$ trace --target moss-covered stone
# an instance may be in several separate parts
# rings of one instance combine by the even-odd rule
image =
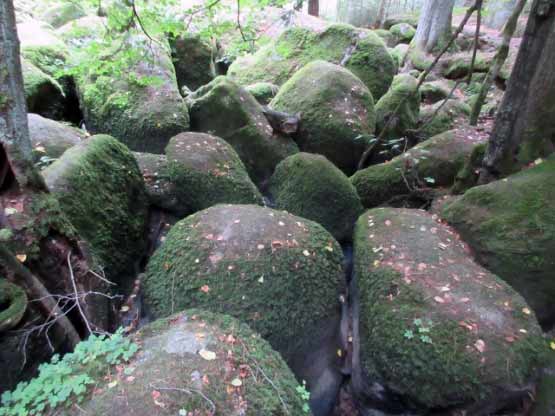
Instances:
[[[404,44],[399,44],[394,47],[395,48],[389,49],[389,51],[396,64],[398,68],[402,67],[404,60],[409,48],[408,45]]]
[[[294,214],[314,221],[322,225],[339,241],[351,240],[354,224],[363,209],[359,198],[354,187],[343,173],[323,156],[306,153],[299,153],[287,158],[278,165],[270,183],[269,190],[275,200],[276,208],[283,209]]]
[[[408,23],[398,23],[393,25],[389,30],[394,36],[398,41],[398,43],[403,43],[407,44],[411,42],[413,38],[416,33],[416,29]]]
[[[47,8],[40,16],[41,20],[55,28],[59,28],[69,22],[80,18],[86,16],[86,11],[80,4],[71,2],[63,2],[65,3],[55,4]]]
[[[68,149],[77,144],[86,137],[86,133],[82,130],[73,127],[69,125],[45,118],[37,114],[28,114],[27,118],[28,122],[30,139],[33,147],[33,157],[36,163],[44,156],[50,159],[57,159]]]
[[[253,95],[256,100],[262,105],[268,105],[273,98],[278,94],[279,88],[277,85],[267,82],[258,82],[253,84],[252,84],[245,87],[246,90]]]
[[[440,64],[439,70],[444,77],[450,79],[458,79],[466,77],[469,74],[472,60],[472,54],[458,54],[445,58]],[[477,53],[476,59],[474,63],[473,72],[487,72],[489,69],[489,58]]]
[[[301,112],[301,122],[299,131],[296,135],[297,142],[303,151],[324,155],[340,169],[349,174],[354,172],[364,148],[365,139],[374,133],[375,123],[374,101],[369,91],[363,83],[348,70],[337,65],[323,61],[314,61],[301,69],[283,86],[270,105],[274,109],[292,114]]]
[[[447,82],[443,80],[435,80],[437,81],[426,82],[422,84],[419,90],[421,97],[421,101],[427,104],[433,104],[439,101],[441,101],[448,97],[451,89]]]
[[[238,58],[229,69],[228,75],[241,84],[248,85],[257,82],[265,81],[280,85],[284,84],[299,68],[314,60],[320,60],[343,65],[361,79],[371,92],[375,99],[381,97],[389,87],[396,69],[393,61],[383,41],[376,34],[371,31],[338,24],[329,27],[320,34],[304,28],[293,28],[286,31],[277,39],[261,49],[256,54]]]
[[[430,67],[434,60],[434,56],[427,54],[418,48],[412,47],[408,51],[407,57],[410,62],[414,68],[420,71],[426,71]]]
[[[419,144],[405,153],[385,163],[371,166],[358,172],[350,178],[358,193],[365,207],[374,207],[382,204],[397,196],[408,195],[417,188],[448,186],[452,185],[456,175],[463,166],[475,147],[482,142],[478,135],[469,135],[467,131],[458,131],[454,130],[438,135]]]
[[[555,320],[555,311],[552,300],[555,293],[555,281],[552,274],[555,269],[555,214],[552,208],[555,202],[552,190],[555,183],[555,160],[549,159],[534,167],[490,184],[471,188],[461,197],[446,206],[442,213],[445,219],[456,228],[473,249],[479,262],[505,280],[521,293],[535,311],[542,325],[551,325]]]
[[[401,23],[409,24],[414,28],[418,27],[418,22],[419,18],[417,14],[407,14],[405,15],[398,15],[390,16],[386,18],[383,25],[384,29],[389,30],[394,26]]]
[[[318,332],[323,330],[317,323],[333,314],[337,304],[337,295],[342,286],[342,255],[340,247],[330,234],[319,225],[287,213],[253,205],[219,205],[189,216],[175,225],[168,234],[165,242],[153,255],[147,267],[144,283],[144,297],[154,317],[164,317],[184,308],[197,307],[216,312],[225,312],[247,323],[271,343],[287,360]]]
[[[210,207],[219,203],[244,204],[262,204],[262,196],[254,184],[250,179],[242,162],[233,148],[222,139],[205,133],[182,133],[172,138],[166,148],[169,178],[175,189],[178,203],[181,208],[186,207],[188,212],[194,212]]]
[[[133,37],[133,48],[144,53],[145,59],[138,62],[132,59],[128,66],[108,74],[80,74],[76,80],[80,104],[88,130],[94,133],[104,133],[109,134],[121,141],[134,151],[162,153],[170,138],[189,129],[189,115],[185,104],[178,90],[175,72],[170,55],[169,46],[166,41],[151,42],[142,32],[128,34]],[[70,23],[69,30],[63,27],[64,37],[72,47],[71,59],[76,62],[84,59],[80,45],[103,35],[102,21],[86,17]]]
[[[53,78],[42,71],[37,67],[22,57],[21,63],[22,65],[22,71],[24,83],[24,90],[28,112],[36,113],[48,118],[56,119],[60,119],[64,109],[65,95],[59,83]]]
[[[387,208],[378,208],[364,213],[356,224],[354,252],[359,299],[359,327],[354,332],[354,338],[359,347],[360,368],[356,368],[352,378],[380,384],[400,395],[408,413],[420,413],[482,409],[485,404],[499,410],[511,401],[511,392],[527,389],[535,380],[547,347],[539,325],[522,297],[503,281],[473,261],[465,244],[455,238],[455,232],[425,211]],[[357,393],[362,397],[373,394],[363,388]]]
[[[276,166],[281,160],[290,155],[298,152],[298,147],[291,138],[274,134],[273,129],[264,115],[262,107],[251,94],[227,77],[221,76],[199,89],[189,97],[191,121],[193,130],[209,133],[222,138],[232,145],[244,164],[252,180],[259,186],[263,186],[272,174]]]
[[[304,402],[296,390],[299,385],[294,376],[278,353],[272,349],[268,343],[246,325],[228,316],[197,310],[187,310],[174,316],[151,323],[132,336],[140,348],[133,358],[120,369],[111,368],[99,369],[96,380],[97,386],[91,396],[78,406],[74,405],[69,411],[62,411],[76,416],[85,412],[99,416],[118,415],[127,416],[176,415],[181,414],[200,415],[209,414],[257,416],[262,415],[273,415],[278,416],[312,414],[303,410]]]
[[[212,46],[197,35],[185,34],[170,41],[171,48],[178,86],[180,90],[185,86],[191,90],[195,90],[203,85],[207,84],[215,77],[214,58],[215,52]]]
[[[0,334],[4,331],[9,330],[17,326],[23,317],[27,307],[27,297],[25,291],[21,288],[3,278],[0,278]]]
[[[472,187],[476,185],[479,177],[479,171],[482,166],[482,162],[486,151],[487,143],[481,143],[475,147],[461,170],[457,174],[455,178],[455,182],[451,191],[455,194],[461,194]]]
[[[415,128],[418,121],[420,102],[420,96],[416,90],[418,82],[415,78],[407,74],[400,74],[395,77],[391,87],[387,93],[376,103],[376,129],[379,134],[383,134],[384,139],[398,139],[405,136],[407,131]],[[395,120],[390,122],[386,132],[382,133],[382,131],[388,123],[390,119],[395,113]],[[402,101],[403,103],[400,109],[398,108]]]
[[[144,183],[136,162],[131,152],[122,144],[112,137],[104,135],[98,135],[85,140],[65,152],[62,157],[43,171],[44,176],[49,189],[58,199],[63,210],[77,230],[80,236],[91,244],[91,249],[105,269],[108,276],[115,276],[129,268],[142,257],[145,246],[144,234],[147,217],[147,206]]]
[[[549,353],[547,366],[543,370],[539,384],[536,391],[535,402],[533,410],[531,413],[532,416],[550,416],[555,414],[555,397],[553,393],[555,390],[555,352],[551,351]]]
[[[398,43],[397,39],[389,30],[381,29],[376,29],[372,31],[374,33],[381,38],[388,48],[392,48]]]
[[[430,105],[423,106],[420,110],[419,129],[418,129],[422,137],[429,138],[437,135],[456,127],[461,124],[460,119],[468,119],[471,109],[469,105],[464,102],[457,99],[450,99],[443,106],[443,101]],[[437,109],[441,106],[441,109],[436,113]]]

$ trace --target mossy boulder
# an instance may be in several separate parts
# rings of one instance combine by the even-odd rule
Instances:
[[[553,305],[553,297],[555,293],[555,282],[553,275],[555,268],[555,214],[552,209],[555,199],[552,189],[555,181],[555,160],[549,159],[536,166],[490,184],[471,188],[461,197],[444,207],[442,214],[444,218],[458,230],[474,251],[479,262],[505,280],[521,293],[537,314],[541,324],[548,326],[555,322],[555,309]]]
[[[89,243],[92,251],[109,276],[113,277],[127,270],[140,259],[145,248],[145,229],[147,218],[147,202],[144,183],[135,159],[129,149],[112,137],[105,135],[95,135],[68,150],[59,159],[43,171],[47,186],[60,203],[62,209],[77,230],[79,235]]]
[[[398,23],[392,26],[389,30],[394,36],[398,41],[398,43],[402,43],[406,44],[410,43],[416,33],[416,29],[408,23]]]
[[[185,86],[191,90],[195,90],[200,87],[210,82],[215,76],[214,58],[215,54],[214,48],[206,41],[201,39],[199,35],[185,34],[170,41],[172,56],[175,68],[177,83],[180,90]]]
[[[87,11],[78,3],[66,2],[58,4],[55,4],[49,7],[40,15],[40,19],[55,28],[59,28],[69,22],[85,16]]]
[[[368,88],[350,71],[337,65],[323,61],[314,61],[299,70],[281,89],[269,105],[274,109],[288,113],[301,113],[300,129],[295,138],[302,151],[322,154],[347,174],[353,173],[364,150],[365,139],[374,133],[375,123],[374,101]]]
[[[407,14],[405,15],[396,15],[390,16],[386,18],[383,25],[384,29],[389,30],[394,26],[403,23],[408,24],[415,28],[418,26],[418,19],[419,21],[418,15]]]
[[[334,314],[343,278],[341,248],[329,233],[318,224],[284,212],[252,205],[219,205],[191,215],[175,224],[168,234],[165,242],[153,255],[147,267],[144,282],[144,297],[153,317],[166,317],[175,311],[191,307],[197,307],[216,312],[225,312],[247,323],[264,337],[288,360],[307,342],[323,329],[318,323]]]
[[[408,196],[416,189],[434,187],[451,186],[457,174],[464,165],[476,146],[482,142],[478,135],[471,135],[465,130],[459,131],[453,130],[434,137],[419,144],[403,154],[394,158],[388,162],[371,166],[358,172],[350,178],[358,193],[365,207],[374,207],[390,201],[394,197]]]
[[[429,138],[456,127],[461,124],[461,119],[468,119],[472,108],[466,103],[457,99],[450,99],[443,105],[443,101],[430,105],[422,106],[420,110],[419,125],[419,131],[422,137]],[[437,111],[441,105],[441,108]]]
[[[472,56],[471,54],[458,54],[445,58],[439,65],[439,71],[445,78],[452,79],[459,79],[468,76],[471,68]],[[487,72],[489,69],[489,57],[477,53],[476,59],[474,63],[473,72]]]
[[[56,80],[22,57],[21,61],[24,84],[24,90],[27,108],[28,112],[36,113],[48,118],[57,119],[61,119],[64,110],[65,100],[65,95],[61,86]]]
[[[178,199],[177,192],[175,186],[170,177],[168,166],[168,160],[166,154],[157,154],[134,152],[134,156],[137,162],[145,183],[146,193],[149,204],[174,214],[182,218],[189,213],[189,209],[187,205],[183,206]]]
[[[286,31],[274,41],[263,47],[253,55],[247,55],[236,60],[229,69],[228,75],[241,84],[246,85],[263,81],[270,82],[281,86],[299,69],[310,62],[316,60],[322,60],[332,63],[341,64],[355,74],[368,88],[376,100],[380,97],[389,89],[396,67],[382,39],[370,30],[357,29],[349,25],[338,24],[330,26],[322,32],[316,32],[303,28],[293,28]]]
[[[171,58],[167,41],[152,42],[141,32],[130,32],[135,53],[144,55],[144,59],[138,61],[134,59],[116,72],[107,74],[85,73],[78,76],[76,81],[80,104],[88,130],[94,133],[103,133],[112,135],[134,151],[156,153],[162,153],[170,138],[189,129],[189,117],[187,108],[178,90],[175,72]],[[83,18],[70,23],[67,32],[64,28],[64,36],[72,46],[71,59],[77,63],[84,59],[91,59],[82,55],[84,51],[79,47],[103,35],[102,20]]]
[[[487,147],[487,143],[484,142],[474,147],[470,156],[461,169],[457,174],[455,178],[455,182],[451,190],[452,194],[461,194],[477,184],[480,171]]]
[[[390,31],[383,29],[376,29],[372,32],[382,39],[385,44],[388,48],[392,48],[398,43],[397,39]]]
[[[187,212],[194,212],[210,207],[219,203],[242,204],[262,204],[262,196],[254,184],[250,179],[243,164],[234,149],[222,139],[205,133],[181,133],[171,139],[166,149],[169,177],[174,187],[180,207],[187,207]]]
[[[23,317],[27,307],[27,297],[25,291],[20,287],[3,278],[0,278],[0,333],[11,329],[17,326]]]
[[[447,82],[443,80],[432,81],[423,83],[419,89],[421,97],[421,101],[426,104],[434,104],[439,101],[441,101],[448,97],[451,89]]]
[[[252,84],[245,87],[246,90],[253,95],[256,100],[262,105],[268,105],[273,98],[278,94],[279,88],[277,85],[267,82],[258,82],[253,84]]]
[[[434,61],[434,57],[431,55],[426,53],[420,49],[415,47],[411,47],[408,52],[407,57],[408,61],[411,63],[412,67],[420,71],[426,71],[431,65]]]
[[[418,82],[415,78],[407,74],[400,74],[395,77],[389,91],[377,102],[375,107],[376,113],[376,130],[378,134],[383,134],[384,139],[398,139],[405,136],[407,131],[415,128],[418,121],[420,104],[420,97],[416,90]],[[381,133],[388,123],[390,123],[385,133]],[[404,102],[400,109],[396,111],[403,100]],[[391,117],[396,117],[393,121],[389,122]]]
[[[227,77],[221,76],[189,95],[190,105],[191,124],[193,130],[212,134],[222,138],[232,145],[244,164],[252,180],[259,186],[263,186],[272,174],[277,164],[286,157],[297,152],[298,148],[291,138],[274,134],[273,129],[263,113],[262,107],[250,93]]]
[[[473,261],[466,245],[457,239],[454,231],[427,212],[420,210],[377,208],[362,215],[356,225],[354,246],[355,266],[359,298],[358,327],[354,331],[354,361],[353,383],[355,395],[365,398],[375,393],[367,386],[380,384],[400,397],[406,413],[420,414],[432,412],[459,411],[473,413],[487,405],[493,415],[511,402],[511,393],[520,392],[523,396],[529,392],[543,363],[547,346],[535,317],[521,296],[502,280]]]
[[[174,316],[151,323],[132,336],[134,342],[141,347],[130,361],[122,365],[121,372],[107,366],[98,369],[96,379],[97,387],[90,396],[78,406],[74,405],[67,413],[76,416],[84,412],[100,416],[117,415],[127,416],[176,415],[180,414],[195,415],[243,415],[248,416],[271,415],[278,416],[312,414],[303,410],[305,403],[297,392],[298,382],[279,354],[264,340],[246,325],[228,316],[197,310],[187,310]]]
[[[399,68],[403,65],[405,57],[408,51],[409,47],[408,45],[404,44],[399,44],[394,47],[395,48],[389,49],[389,51],[397,66]]]
[[[363,210],[360,200],[354,187],[343,173],[323,156],[306,153],[299,153],[287,158],[278,165],[270,183],[269,190],[274,199],[276,207],[319,223],[325,228],[339,241],[351,240],[354,224]]]
[[[37,114],[30,114],[27,117],[31,142],[33,149],[33,157],[36,163],[42,158],[55,159],[59,158],[65,151],[81,142],[86,136],[86,132],[66,124],[45,118]]]

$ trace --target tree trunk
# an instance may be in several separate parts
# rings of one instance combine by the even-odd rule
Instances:
[[[384,24],[386,17],[387,11],[388,5],[389,7],[390,0],[380,0],[377,17],[376,26],[378,28],[382,28]]]
[[[529,18],[512,74],[502,102],[497,114],[493,130],[489,140],[480,177],[480,183],[484,183],[501,176],[509,174],[525,164],[553,152],[555,140],[555,72],[555,4],[550,0],[534,0]]]
[[[486,17],[484,20],[484,24],[489,27],[495,29],[500,30],[505,24],[508,20],[517,4],[518,0],[489,0],[487,7],[487,12]]]
[[[452,21],[452,12],[455,4],[455,0],[426,0],[420,15],[417,31],[413,40],[413,46],[427,53],[430,53],[437,49],[441,49],[442,45],[451,37]]]
[[[309,0],[308,7],[308,14],[314,16],[318,17],[319,15],[319,0]]]
[[[517,26],[519,17],[526,3],[526,0],[518,0],[518,4],[514,7],[513,12],[503,29],[502,38],[502,42],[494,58],[493,64],[490,68],[483,82],[478,96],[472,108],[470,120],[471,125],[476,126],[484,102],[488,92],[495,79],[496,79],[509,53],[510,43]]]

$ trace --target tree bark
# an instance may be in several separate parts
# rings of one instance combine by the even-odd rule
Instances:
[[[426,0],[421,12],[416,33],[412,43],[414,47],[430,54],[434,49],[441,48],[442,44],[450,38],[452,26],[452,14],[455,3],[455,0]]]
[[[518,0],[489,0],[487,8],[487,14],[484,20],[484,24],[488,27],[499,30],[504,26],[510,17],[515,7],[517,6]]]
[[[473,106],[470,119],[470,125],[476,126],[482,107],[488,92],[495,79],[497,78],[506,59],[509,53],[510,43],[517,26],[519,17],[526,3],[526,0],[518,0],[517,5],[513,8],[513,12],[503,29],[502,36],[502,42],[494,58],[493,63],[488,72],[483,82],[478,96]]]
[[[314,16],[318,17],[319,15],[319,0],[309,0],[308,7],[308,14]]]
[[[534,0],[525,32],[508,86],[497,114],[493,130],[488,143],[479,182],[484,183],[513,172],[525,164],[553,152],[555,140],[555,104],[555,4],[550,0]]]
[[[389,7],[390,0],[380,0],[377,17],[376,26],[378,28],[382,28],[384,24],[386,17],[387,11],[388,5]]]

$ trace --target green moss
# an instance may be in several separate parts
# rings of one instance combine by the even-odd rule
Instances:
[[[24,290],[18,286],[9,282],[3,278],[0,278],[0,332],[2,332],[13,328],[18,325],[26,310],[27,306],[27,297]]]
[[[416,33],[416,31],[414,27],[407,23],[398,23],[394,25],[388,30],[402,43],[410,43]]]
[[[456,127],[461,118],[468,118],[470,114],[471,110],[469,105],[457,99],[450,99],[442,106],[443,102],[438,102],[432,105],[424,106],[422,107],[420,112],[419,131],[422,136],[428,138],[435,136]],[[442,108],[435,114],[439,106]]]
[[[45,179],[51,192],[58,198],[63,211],[78,231],[79,235],[90,243],[93,252],[97,257],[109,276],[113,276],[130,268],[142,256],[145,245],[144,237],[147,213],[146,198],[143,179],[133,156],[127,148],[112,137],[104,135],[96,135],[66,151],[60,159],[48,167],[44,172]]]
[[[449,94],[451,89],[449,85],[443,80],[438,81],[426,82],[421,85],[420,89],[419,89],[422,101],[428,104],[433,104],[437,102],[445,99]]]
[[[220,203],[251,204],[262,204],[262,197],[256,186],[252,183],[240,158],[230,145],[220,138],[202,133],[183,133],[172,138],[166,148],[168,163],[167,167],[169,178],[174,188],[178,203],[182,207],[187,207],[189,212],[195,212]]]
[[[176,415],[183,411],[198,415],[214,411],[218,414],[243,414],[247,416],[272,415],[278,416],[312,414],[303,410],[303,401],[296,391],[298,384],[294,376],[278,353],[273,350],[268,343],[246,325],[228,316],[192,309],[148,325],[134,335],[135,342],[141,345],[141,349],[130,362],[123,365],[119,372],[112,367],[103,373],[108,380],[98,377],[97,382],[100,387],[116,382],[116,388],[98,388],[90,399],[71,410],[70,415],[78,415],[81,409],[99,416],[116,414],[141,416],[156,415]],[[214,359],[205,359],[198,353],[203,350],[214,354]],[[234,387],[235,380],[240,380],[240,386]],[[154,400],[152,391],[160,393]]]
[[[358,193],[365,207],[374,207],[382,204],[397,196],[408,195],[412,189],[427,187],[450,186],[453,182],[457,173],[463,166],[465,161],[479,142],[472,139],[463,134],[458,134],[453,131],[436,136],[421,143],[402,155],[395,157],[389,162],[371,166],[358,172],[350,178]],[[407,182],[411,186],[411,190],[407,188]]]
[[[245,87],[246,90],[253,95],[256,100],[262,105],[267,105],[274,98],[280,88],[274,84],[266,82],[258,82]]]
[[[382,29],[376,29],[372,31],[375,34],[383,40],[387,47],[392,48],[396,45],[397,41],[397,40],[393,34],[388,30]]]
[[[355,171],[358,161],[364,149],[364,139],[374,133],[375,119],[373,98],[366,86],[349,71],[337,65],[322,61],[314,61],[301,69],[283,86],[269,106],[278,110],[293,114],[301,113],[302,122],[296,137],[297,142],[303,151],[321,154],[325,156],[344,172],[351,173]]]
[[[408,54],[408,59],[414,67],[416,69],[420,71],[426,71],[430,67],[434,60],[433,56],[428,55],[419,49],[414,47],[413,48],[412,44]]]
[[[542,351],[546,348],[534,316],[525,315],[520,311],[527,306],[521,297],[499,279],[480,267],[469,258],[463,245],[450,243],[452,232],[423,211],[394,209],[376,209],[367,212],[358,220],[355,232],[355,268],[360,299],[360,361],[368,379],[384,384],[403,396],[415,408],[436,409],[465,406],[497,397],[500,390],[524,386],[534,379],[537,370],[543,363]],[[460,323],[476,323],[476,329],[471,331]],[[506,342],[507,332],[515,337],[513,342]],[[464,298],[471,299],[472,307],[465,306]],[[525,329],[528,333],[523,336],[519,329]]]
[[[41,14],[41,19],[55,28],[60,27],[73,20],[75,20],[85,16],[86,12],[82,6],[78,4],[69,2],[71,3],[63,3],[54,5],[45,10],[45,12]]]
[[[300,153],[287,158],[278,165],[270,183],[269,189],[275,200],[276,207],[319,223],[325,228],[339,241],[351,240],[354,223],[363,210],[360,200],[355,189],[346,176],[323,156],[304,153]]]
[[[470,55],[465,55],[461,56],[457,55],[457,56],[447,59],[445,67],[442,71],[443,76],[449,79],[457,79],[466,77],[470,71],[472,56]],[[487,72],[489,68],[489,63],[484,56],[478,54],[474,63],[473,72]]]
[[[554,202],[550,190],[554,184],[555,161],[549,159],[534,167],[511,176],[506,179],[471,188],[460,198],[447,205],[443,210],[443,217],[460,232],[462,236],[473,248],[479,261],[508,282],[520,292],[535,311],[541,323],[552,322],[555,313],[552,307],[552,298],[555,291],[555,286],[552,276],[552,271],[555,266],[555,245],[555,216],[551,207]]]
[[[59,118],[63,110],[65,97],[63,90],[59,83],[53,78],[42,71],[36,66],[24,59],[21,59],[24,84],[24,90],[28,112],[38,113],[49,118]]]
[[[177,223],[170,231],[164,244],[155,253],[148,264],[144,281],[144,296],[154,316],[163,317],[188,307],[197,307],[216,312],[225,312],[247,323],[264,337],[287,358],[312,336],[314,331],[322,331],[316,323],[334,313],[338,292],[342,285],[342,256],[340,247],[329,233],[317,224],[286,213],[252,205],[219,205],[192,215]]]
[[[389,91],[376,103],[376,126],[377,132],[381,134],[389,119],[394,114],[396,114],[396,121],[390,124],[384,136],[385,139],[398,139],[404,136],[409,129],[414,129],[418,121],[420,102],[420,97],[416,90],[418,81],[410,75],[404,74],[396,76]],[[397,109],[403,100],[404,102],[400,109]]]
[[[244,164],[252,180],[259,186],[263,186],[270,177],[277,164],[286,157],[297,152],[298,148],[291,138],[274,134],[272,129],[262,111],[262,107],[251,94],[228,78],[221,76],[201,88],[191,95],[190,111],[193,130],[209,133],[222,138],[232,145]]]
[[[176,73],[177,82],[180,90],[185,86],[191,90],[195,90],[208,83],[215,77],[214,58],[215,52],[210,44],[202,39],[197,35],[186,34],[170,41],[173,61]]]
[[[356,29],[349,25],[338,24],[330,26],[320,34],[304,28],[293,28],[289,29],[273,42],[259,50],[256,54],[237,59],[230,67],[228,74],[239,83],[245,85],[263,81],[282,85],[293,75],[296,70],[314,60],[323,60],[338,64],[345,60],[344,65],[363,81],[376,99],[385,93],[390,85],[395,69],[394,63],[383,42],[376,34],[368,30]],[[350,51],[354,42],[356,48]]]
[[[456,174],[455,183],[452,189],[452,193],[457,194],[461,194],[472,187],[476,185],[479,174],[479,170],[482,166],[482,161],[483,161],[487,145],[485,142],[475,147],[461,170]]]

